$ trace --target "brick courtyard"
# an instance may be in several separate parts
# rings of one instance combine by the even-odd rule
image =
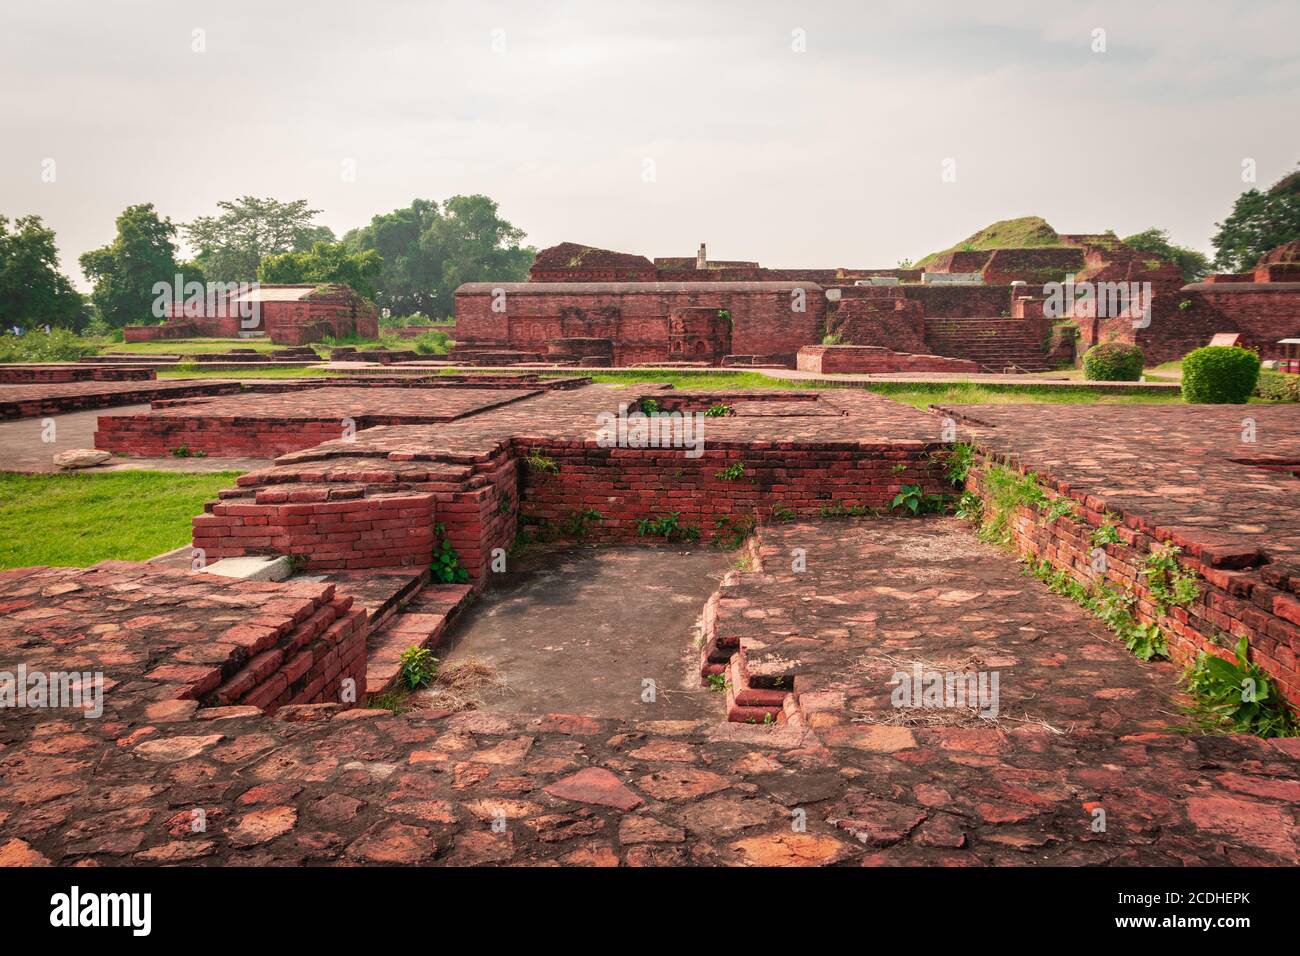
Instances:
[[[1300,861],[1298,740],[1188,733],[1176,679],[1180,666],[1223,634],[1249,636],[1257,658],[1295,702],[1300,623],[1294,529],[1300,412],[1293,407],[968,406],[926,413],[865,392],[685,392],[655,386],[550,388],[519,379],[513,387],[288,387],[159,403],[149,415],[105,417],[104,437],[210,428],[235,444],[272,422],[288,453],[242,478],[194,520],[194,542],[210,560],[247,553],[299,555],[308,578],[258,584],[110,561],[88,570],[24,569],[0,573],[0,671],[99,671],[105,679],[102,717],[32,707],[10,712],[0,730],[0,863],[756,865],[1293,864]],[[535,712],[366,709],[366,694],[393,688],[402,648],[445,645],[475,594],[492,588],[492,555],[523,531],[594,545],[646,543],[637,523],[671,511],[699,533],[664,550],[714,547],[754,529],[701,614],[700,676],[719,678],[708,719],[666,719],[647,701],[633,719],[556,693],[556,707]],[[1198,603],[1163,617],[1174,661],[1143,664],[1091,615],[1021,572],[1013,554],[982,542],[956,517],[901,518],[888,509],[903,485],[952,494],[943,472],[953,426],[981,452],[967,486],[982,495],[994,460],[1029,467],[1079,504],[1075,519],[1015,515],[1013,550],[1086,577],[1085,531],[1108,514],[1119,519],[1124,543],[1109,546],[1111,575],[1140,589],[1138,562],[1155,542],[1174,541],[1204,587]],[[596,436],[601,414],[650,397],[667,413],[713,409],[698,458],[679,448],[605,447]],[[893,677],[914,669],[999,675],[997,714],[891,707]],[[438,585],[426,571],[441,524],[470,576],[466,584]],[[166,455],[167,441],[134,450]],[[1248,412],[1256,442],[1241,441]]]

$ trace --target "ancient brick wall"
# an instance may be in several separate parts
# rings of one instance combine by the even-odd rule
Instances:
[[[267,457],[304,449],[341,437],[342,425],[339,420],[311,421],[277,421],[268,419],[208,418],[193,416],[164,417],[141,415],[100,417],[95,436],[95,447],[120,454],[144,457],[164,457],[183,447],[208,456],[231,457]]]
[[[907,298],[921,303],[926,317],[958,318],[999,316],[1011,309],[1013,289],[1010,285],[976,285],[909,284],[900,287]]]
[[[1131,613],[1143,624],[1156,623],[1166,635],[1171,658],[1183,665],[1202,651],[1226,655],[1225,641],[1233,643],[1242,636],[1249,638],[1252,659],[1274,678],[1291,704],[1300,706],[1300,599],[1252,574],[1236,570],[1252,556],[1202,546],[1176,534],[1169,542],[1186,550],[1179,563],[1200,574],[1201,595],[1188,607],[1170,607],[1168,616],[1159,614],[1142,567],[1153,545],[1165,543],[1154,536],[1154,529],[1129,516],[1117,530],[1125,543],[1105,546],[1105,571],[1094,570],[1092,532],[1105,520],[1100,501],[1082,492],[1072,492],[1079,520],[1066,517],[1049,522],[1032,506],[1018,506],[1009,522],[1014,550],[1021,555],[1047,561],[1088,588],[1101,581],[1137,596]],[[966,487],[981,496],[987,512],[992,506],[981,466],[971,469]],[[1186,531],[1212,536],[1195,528]]]
[[[456,291],[456,337],[459,347],[513,349],[545,353],[548,341],[572,337],[612,339],[616,365],[629,365],[671,360],[669,316],[676,309],[708,309],[730,312],[732,353],[786,357],[791,365],[799,347],[816,340],[825,318],[826,302],[820,286],[807,284],[798,298],[792,294],[796,284],[711,282],[655,285],[628,283],[598,284],[469,284]],[[493,311],[494,289],[503,290],[504,311]],[[805,311],[793,311],[797,301]]]
[[[1083,249],[1064,247],[1060,248],[1048,247],[1044,248],[998,249],[993,251],[983,269],[985,283],[993,285],[1022,281],[1039,286],[1050,281],[1061,281],[1084,268],[1085,260]]]
[[[980,370],[979,364],[973,361],[930,354],[911,354],[877,346],[806,346],[798,352],[797,369],[817,373],[842,373],[881,374],[905,372],[961,373],[974,373]]]
[[[923,310],[920,303],[904,296],[900,286],[884,287],[853,287],[841,290],[843,296],[827,319],[827,331],[839,336],[842,344],[880,347],[917,354],[929,353],[930,349],[925,342],[925,326]]]
[[[600,448],[593,442],[550,442],[537,449],[559,467],[555,474],[524,470],[521,522],[535,533],[574,537],[569,531],[586,510],[598,512],[601,518],[584,522],[584,540],[655,542],[638,534],[637,521],[677,512],[681,525],[699,528],[701,541],[728,540],[757,516],[769,521],[777,508],[802,516],[816,516],[827,510],[854,508],[887,510],[903,485],[916,484],[932,495],[950,490],[929,454],[940,446],[906,441],[847,449],[793,446],[771,449],[707,446],[701,458],[689,459],[678,449]],[[744,473],[735,481],[719,477],[718,473],[740,463]]]
[[[53,383],[88,381],[149,381],[157,379],[155,369],[126,366],[75,364],[65,365],[15,364],[11,365],[0,365],[0,384]]]

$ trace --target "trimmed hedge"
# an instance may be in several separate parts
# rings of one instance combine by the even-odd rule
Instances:
[[[1182,398],[1189,403],[1245,404],[1254,390],[1260,374],[1260,360],[1257,353],[1243,348],[1224,346],[1207,346],[1188,353],[1182,361]]]
[[[1281,373],[1261,370],[1254,394],[1258,397],[1269,401],[1290,402],[1300,402],[1300,374]]]
[[[1083,366],[1086,380],[1094,381],[1140,381],[1144,362],[1144,354],[1138,346],[1116,342],[1107,342],[1091,347],[1083,356]]]

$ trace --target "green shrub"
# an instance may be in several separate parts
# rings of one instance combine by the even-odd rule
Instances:
[[[1192,699],[1190,711],[1202,728],[1211,732],[1248,733],[1267,738],[1296,735],[1300,727],[1265,672],[1249,658],[1249,646],[1246,638],[1242,636],[1235,647],[1232,661],[1203,651],[1184,674],[1184,681]]]
[[[1244,404],[1256,387],[1260,371],[1260,361],[1257,353],[1243,348],[1222,346],[1207,346],[1190,352],[1182,361],[1182,398],[1188,403]]]
[[[1117,342],[1107,342],[1091,347],[1083,356],[1083,366],[1086,379],[1092,381],[1140,381],[1144,363],[1144,355],[1139,347]]]
[[[400,678],[407,688],[414,690],[432,684],[436,677],[438,660],[427,648],[413,645],[403,651],[400,660]]]
[[[53,328],[48,334],[41,330],[29,331],[19,337],[9,334],[0,335],[0,362],[11,363],[36,362],[66,362],[97,354],[101,345],[98,341],[78,335],[67,329]]]
[[[1261,370],[1254,392],[1256,396],[1267,401],[1292,402],[1300,401],[1300,375],[1283,373]]]

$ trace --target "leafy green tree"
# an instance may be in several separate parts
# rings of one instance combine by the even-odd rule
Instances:
[[[1135,250],[1150,253],[1177,264],[1186,282],[1194,282],[1204,277],[1210,270],[1209,258],[1204,254],[1191,248],[1177,245],[1172,242],[1168,231],[1153,227],[1121,240],[1124,244]]]
[[[49,326],[75,326],[85,313],[84,299],[73,287],[71,281],[60,272],[54,231],[44,225],[39,216],[32,215],[15,219],[12,232],[7,217],[0,216],[0,329],[16,327],[27,329]]]
[[[152,309],[156,296],[152,288],[156,282],[172,283],[177,272],[181,270],[176,260],[175,227],[170,220],[159,216],[152,203],[129,206],[116,220],[117,235],[109,245],[83,254],[79,260],[82,269],[94,285],[91,297],[101,318],[115,328],[130,324],[151,324],[154,320]]]
[[[244,196],[235,200],[217,202],[220,215],[199,217],[184,227],[185,238],[193,250],[196,263],[203,271],[208,280],[216,282],[250,282],[257,278],[259,264],[264,258],[290,252],[306,252],[317,242],[332,242],[335,237],[328,227],[313,225],[312,221],[321,211],[309,208],[306,199],[288,202]]]
[[[1264,192],[1252,188],[1239,196],[1230,215],[1221,223],[1215,223],[1219,230],[1211,240],[1216,248],[1215,267],[1226,271],[1243,272],[1251,270],[1262,255],[1277,246],[1300,238],[1300,170],[1295,170]]]
[[[369,225],[348,233],[343,240],[354,249],[378,251],[385,264],[378,280],[376,302],[397,315],[419,312],[434,318],[453,314],[455,287],[470,281],[520,281],[526,278],[536,250],[521,244],[526,234],[499,216],[498,204],[486,196],[477,195],[450,197],[440,208],[435,201],[418,199],[406,208],[373,218]]]
[[[289,252],[263,258],[258,270],[258,279],[265,283],[341,283],[349,286],[360,295],[372,299],[376,296],[375,280],[383,272],[383,258],[374,250],[352,251],[342,242],[316,242],[307,252]]]

